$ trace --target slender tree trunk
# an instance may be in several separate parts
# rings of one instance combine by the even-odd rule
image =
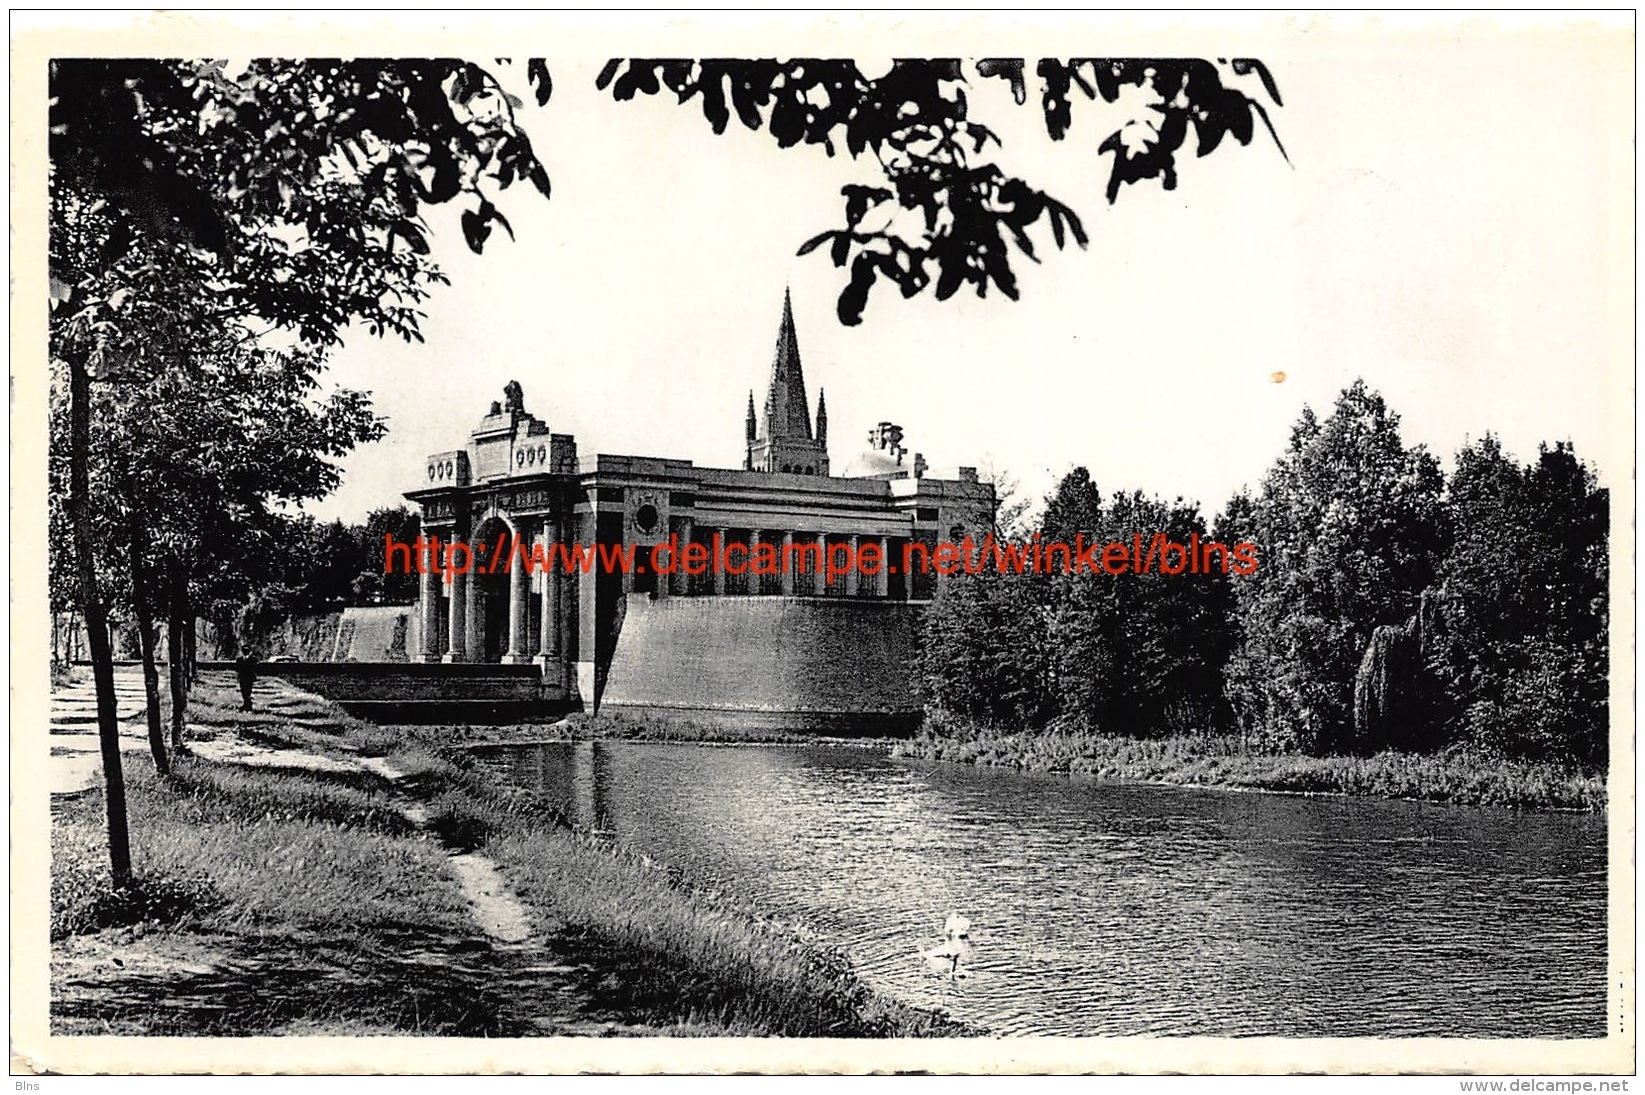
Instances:
[[[168,608],[167,649],[171,710],[170,730],[172,750],[179,755],[186,751],[183,738],[189,690],[188,670],[184,663],[185,621],[188,616],[187,584],[176,561],[170,559],[167,564],[168,582]]]
[[[130,569],[132,588],[132,605],[137,625],[145,695],[145,710],[149,742],[156,769],[162,776],[170,773],[170,762],[167,752],[160,701],[156,659],[155,613],[151,598],[148,559],[149,544],[136,496],[127,484]]]
[[[155,656],[156,645],[155,624],[148,614],[149,610],[146,605],[138,609],[138,623],[145,693],[145,703],[149,743],[157,771],[164,776],[170,773],[170,761],[167,751],[164,724],[160,704],[159,678]]]
[[[198,653],[196,623],[192,610],[192,606],[185,597],[185,604],[189,606],[185,622],[186,631],[185,652],[187,670],[185,683],[187,688],[191,690],[198,678],[197,657]]]
[[[80,599],[86,623],[96,692],[100,749],[105,785],[105,797],[112,877],[115,889],[126,889],[133,880],[112,657],[106,608],[101,599],[96,577],[96,540],[93,527],[89,487],[91,390],[86,361],[79,355],[69,355],[71,433],[69,514],[72,525]]]

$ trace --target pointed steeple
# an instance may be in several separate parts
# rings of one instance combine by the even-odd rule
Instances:
[[[816,418],[816,430],[815,439],[819,446],[826,448],[828,423],[826,405],[826,390],[819,388],[819,400]]]
[[[785,290],[783,307],[763,410],[763,422],[756,422],[751,392],[744,469],[774,473],[829,476],[829,464],[826,443],[826,403],[820,400],[818,407],[817,434],[813,434],[809,407],[792,311],[791,295]]]
[[[771,440],[811,440],[813,436],[802,367],[792,313],[790,293],[785,289],[783,311],[775,348],[765,409],[766,439]]]

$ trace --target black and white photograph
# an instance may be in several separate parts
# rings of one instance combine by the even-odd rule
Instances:
[[[11,895],[12,1074],[957,1073],[1631,1075],[1635,1069],[1635,13],[384,13],[33,13],[12,17]]]

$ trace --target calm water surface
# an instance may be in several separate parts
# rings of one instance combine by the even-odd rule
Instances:
[[[846,950],[866,982],[891,995],[1009,1035],[1604,1037],[1606,1008],[1605,829],[1603,816],[1529,814],[1373,800],[1257,795],[1105,783],[894,760],[870,750],[829,746],[731,747],[633,743],[577,743],[481,751],[486,764],[563,806],[575,820],[734,893]],[[975,954],[970,976],[955,983],[928,974],[916,951],[936,942],[950,910],[970,917]]]

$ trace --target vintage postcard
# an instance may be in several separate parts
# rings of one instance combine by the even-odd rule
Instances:
[[[1635,1070],[1633,14],[1533,15],[54,13],[14,14],[12,38],[11,1045],[14,1074],[1112,1073],[1618,1075]]]

